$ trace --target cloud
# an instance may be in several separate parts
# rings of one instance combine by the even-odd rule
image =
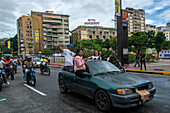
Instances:
[[[170,21],[170,9],[168,10],[167,10],[160,14],[158,17],[161,18],[165,19],[165,21]]]
[[[146,19],[145,22],[147,24],[153,24],[154,22],[154,21],[150,19]]]

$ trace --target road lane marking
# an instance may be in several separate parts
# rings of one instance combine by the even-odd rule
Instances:
[[[25,86],[39,94],[43,96],[48,96],[46,94],[41,92],[34,88],[26,84],[22,84]]]

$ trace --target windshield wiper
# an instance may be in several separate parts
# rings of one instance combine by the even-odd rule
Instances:
[[[94,74],[96,75],[94,76],[98,75],[102,75],[106,73],[107,72],[103,72],[101,73]]]
[[[120,71],[109,71],[106,73],[113,73],[118,72]]]

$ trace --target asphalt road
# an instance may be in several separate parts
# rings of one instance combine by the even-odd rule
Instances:
[[[0,113],[101,113],[96,107],[94,101],[86,97],[76,93],[70,93],[65,95],[60,93],[57,81],[57,75],[60,68],[51,68],[51,72],[52,72],[50,76],[42,75],[41,76],[39,70],[40,69],[36,70],[37,83],[33,90],[24,85],[25,84],[23,81],[23,76],[21,67],[19,67],[18,72],[15,76],[15,80],[13,81],[9,80],[10,84],[9,85],[3,84],[2,92],[0,92]],[[147,74],[134,73],[130,73],[130,74],[134,74],[143,78],[145,78],[153,82],[154,86],[157,88],[157,92],[154,99],[151,101],[139,107],[132,108],[128,109],[123,109],[113,108],[112,112],[115,113],[170,113],[170,76],[161,75]],[[37,93],[34,89],[38,90]]]

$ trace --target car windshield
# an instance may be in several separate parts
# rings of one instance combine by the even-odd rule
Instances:
[[[110,63],[106,61],[90,61],[92,62],[87,62],[87,64],[89,68],[90,70],[91,68],[92,73],[96,76],[97,75],[109,73],[121,72],[117,67]]]

